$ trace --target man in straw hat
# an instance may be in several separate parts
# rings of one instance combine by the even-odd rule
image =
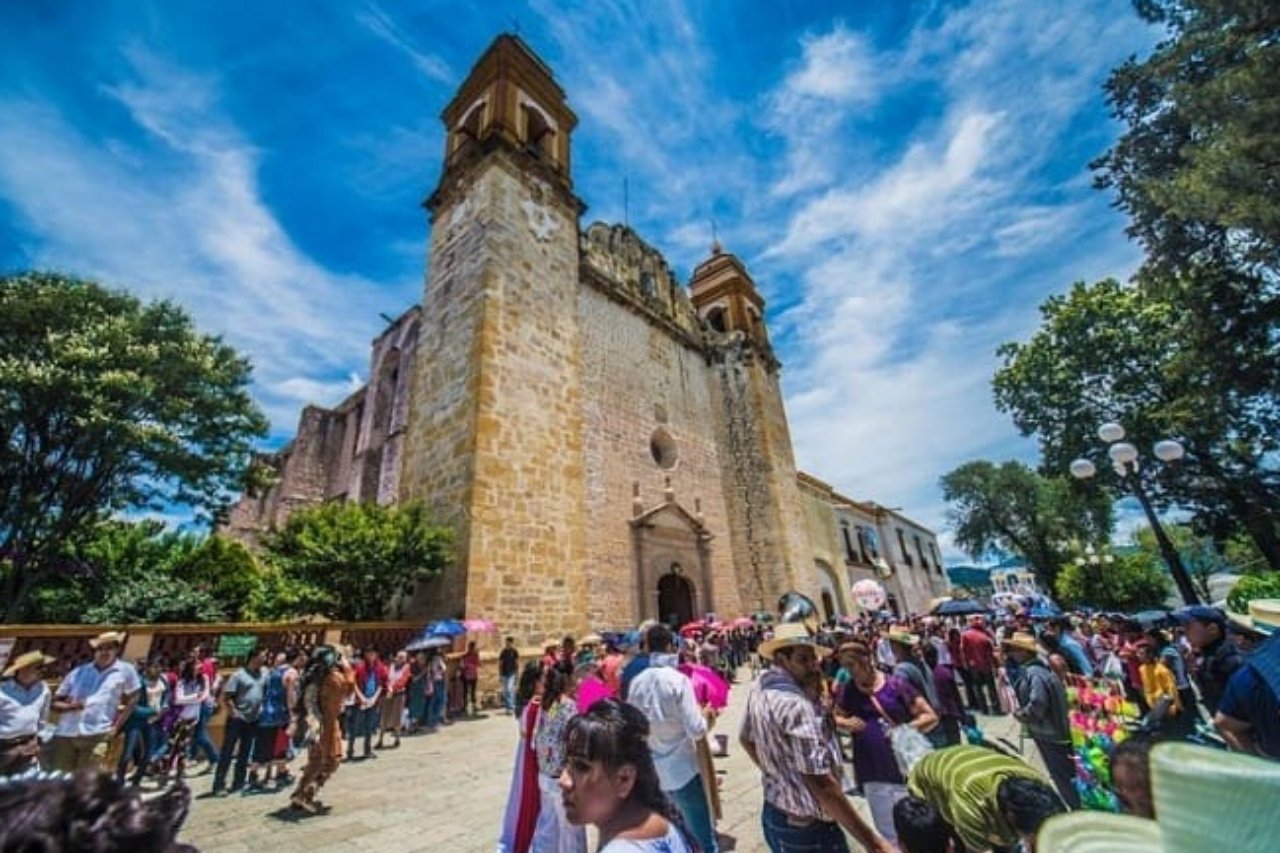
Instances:
[[[1247,615],[1228,612],[1228,616],[1238,628],[1258,636],[1262,641],[1229,680],[1214,719],[1215,726],[1232,748],[1241,752],[1254,753],[1280,762],[1280,633],[1280,599],[1264,599],[1250,602]]]
[[[841,755],[832,718],[817,699],[821,683],[819,659],[826,654],[803,624],[784,623],[777,626],[773,638],[761,644],[758,652],[773,665],[757,681],[750,692],[739,736],[745,752],[762,773],[764,798],[762,821],[766,842],[772,851],[796,850],[848,851],[842,827],[869,851],[890,851],[894,849],[867,824],[844,796],[841,781]]]
[[[47,719],[52,695],[42,678],[42,668],[56,659],[37,651],[28,651],[14,659],[3,672],[0,682],[0,776],[19,775],[38,763],[40,747],[38,736],[40,727]]]
[[[919,636],[913,633],[907,627],[893,626],[886,634],[896,662],[893,668],[893,675],[911,684],[919,694],[923,696],[935,713],[939,718],[941,704],[934,674],[931,667],[926,666],[919,654],[921,643]],[[931,728],[921,731],[935,747],[943,747],[947,745],[945,734],[939,723],[935,723]]]
[[[1276,801],[1280,801],[1280,769],[1272,762],[1184,743],[1164,743],[1153,748],[1150,760],[1155,820],[1095,811],[1081,811],[1052,818],[1043,826],[1036,839],[1035,853],[1200,853],[1217,850],[1235,853],[1271,853],[1277,849]]]
[[[128,717],[139,698],[142,685],[140,675],[132,665],[119,658],[126,634],[119,632],[104,632],[88,642],[94,652],[93,660],[72,670],[55,691],[51,707],[60,714],[51,744],[51,764],[53,769],[68,772],[86,768],[98,768],[105,762],[111,741]]]
[[[1075,772],[1069,728],[1066,690],[1060,679],[1039,657],[1037,642],[1032,633],[1016,632],[1002,642],[1006,654],[1019,665],[1018,679],[1014,687],[1018,705],[1013,712],[1014,717],[1024,724],[1039,750],[1047,770],[1063,800],[1072,808],[1080,808],[1079,795],[1073,783]]]

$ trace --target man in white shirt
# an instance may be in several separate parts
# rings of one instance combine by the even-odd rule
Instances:
[[[129,716],[140,695],[141,679],[134,666],[118,658],[125,634],[117,632],[105,632],[89,642],[94,651],[94,659],[73,669],[55,691],[52,708],[61,714],[51,744],[53,769],[68,772],[84,768],[96,769],[104,765],[112,739]]]
[[[637,675],[629,686],[627,701],[646,715],[650,725],[648,741],[662,788],[679,810],[687,827],[703,853],[717,853],[716,837],[707,798],[698,769],[696,741],[706,736],[707,725],[695,697],[690,679],[677,669],[678,657],[673,652],[673,637],[667,626],[659,624],[647,629],[644,642],[649,652],[649,666]]]
[[[51,693],[42,678],[42,668],[55,660],[39,651],[30,651],[19,656],[4,670],[0,687],[0,776],[19,775],[37,765],[40,749],[38,735],[41,726],[47,718],[51,701]]]

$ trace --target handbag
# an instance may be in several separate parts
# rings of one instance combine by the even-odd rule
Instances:
[[[870,699],[883,719],[890,724],[886,732],[898,769],[904,779],[908,778],[911,770],[919,760],[935,749],[926,736],[908,724],[893,724],[892,719],[884,710],[875,696],[871,694]]]

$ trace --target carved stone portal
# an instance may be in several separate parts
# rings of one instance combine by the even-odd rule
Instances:
[[[699,520],[674,501],[667,501],[631,519],[634,546],[636,622],[651,618],[673,623],[674,628],[715,609],[710,566],[710,543],[713,537]]]

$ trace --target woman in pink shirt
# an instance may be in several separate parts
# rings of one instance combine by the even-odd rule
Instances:
[[[471,641],[460,661],[461,675],[463,690],[463,709],[465,710],[469,704],[473,716],[478,713],[476,694],[480,664],[480,658],[475,641]]]

